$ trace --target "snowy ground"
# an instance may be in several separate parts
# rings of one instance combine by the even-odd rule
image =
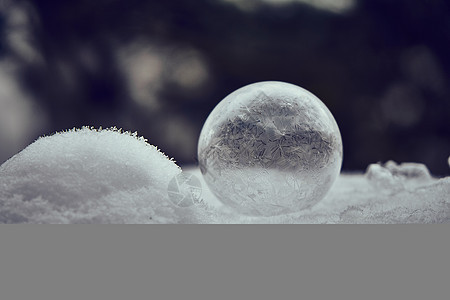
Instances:
[[[184,173],[193,174],[201,181],[201,201],[187,207],[175,205],[168,193],[169,182],[182,172],[180,168],[157,149],[135,134],[113,130],[96,130],[85,128],[39,139],[15,156],[0,166],[0,223],[333,223],[450,223],[450,178],[432,178],[424,164],[397,164],[393,162],[369,165],[366,174],[341,174],[327,196],[313,208],[295,213],[271,217],[251,217],[240,215],[222,205],[208,189],[198,169],[194,166],[183,166]]]
[[[198,169],[194,167],[187,168],[186,172],[191,172],[201,178],[203,189],[203,199],[213,207],[215,211],[204,212],[199,218],[204,223],[302,223],[310,224],[323,223],[443,223],[450,222],[450,177],[438,179],[427,178],[409,178],[396,175],[381,174],[388,169],[378,165],[373,165],[366,174],[341,174],[331,190],[324,199],[311,209],[292,214],[269,217],[250,217],[238,215],[226,209],[208,189]],[[409,170],[413,168],[423,170],[423,165],[413,164],[408,166]],[[374,168],[378,169],[376,171],[370,170]]]

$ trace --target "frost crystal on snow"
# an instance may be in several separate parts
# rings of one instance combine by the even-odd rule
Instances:
[[[118,129],[97,130],[85,127],[78,130],[72,130],[40,138],[3,164],[0,168],[0,223],[170,223],[191,222],[189,210],[174,206],[168,199],[167,188],[169,180],[182,171],[174,162],[136,133],[124,132]]]
[[[386,193],[395,193],[410,188],[416,188],[420,186],[429,184],[432,180],[432,178],[426,166],[422,164],[414,163],[403,163],[399,165],[392,161],[388,161],[385,165],[377,164],[370,164],[367,170],[366,176],[370,184],[376,188],[381,192]]]
[[[342,161],[342,143],[338,127],[333,117],[325,105],[314,95],[297,86],[281,82],[262,82],[246,86],[232,93],[219,103],[209,116],[201,132],[198,149],[200,167],[208,185],[220,200],[243,214],[254,215],[275,215],[298,211],[312,206],[322,199],[330,188],[339,173]]]

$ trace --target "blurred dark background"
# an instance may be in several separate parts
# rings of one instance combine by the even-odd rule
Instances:
[[[318,96],[329,108],[337,120],[344,142],[344,170],[364,170],[369,163],[389,160],[425,163],[434,175],[450,175],[447,160],[450,154],[450,2],[445,0],[277,0],[203,0],[181,1],[103,0],[90,1],[42,0],[36,1],[0,0],[0,164],[42,135],[85,125],[109,127],[114,126],[137,132],[183,165],[196,163],[196,145],[202,125],[209,113],[220,100],[236,89],[250,83],[267,80],[285,81],[304,87]]]

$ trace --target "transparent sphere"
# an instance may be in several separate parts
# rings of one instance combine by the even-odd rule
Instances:
[[[201,132],[198,147],[198,157],[201,170],[207,184],[220,201],[243,214],[269,216],[294,212],[311,207],[324,197],[339,174],[343,158],[342,141],[338,127],[332,115],[325,105],[315,95],[300,87],[283,82],[270,81],[251,84],[234,91],[217,105],[206,120]]]

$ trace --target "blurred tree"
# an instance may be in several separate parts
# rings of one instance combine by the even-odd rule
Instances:
[[[32,17],[32,44],[38,59],[19,59],[21,84],[48,113],[50,124],[47,132],[85,125],[102,126],[117,126],[139,132],[181,163],[194,163],[196,155],[196,141],[202,125],[210,111],[223,97],[245,84],[265,80],[278,80],[290,82],[306,88],[321,98],[334,114],[340,127],[344,143],[344,170],[362,169],[372,162],[389,160],[424,162],[436,175],[450,174],[446,161],[450,153],[449,90],[450,58],[450,22],[449,3],[444,0],[357,1],[354,9],[341,13],[322,10],[307,4],[293,1],[274,6],[270,2],[252,1],[258,5],[249,11],[222,0],[168,1],[119,0],[79,1],[36,0],[14,2]]]

